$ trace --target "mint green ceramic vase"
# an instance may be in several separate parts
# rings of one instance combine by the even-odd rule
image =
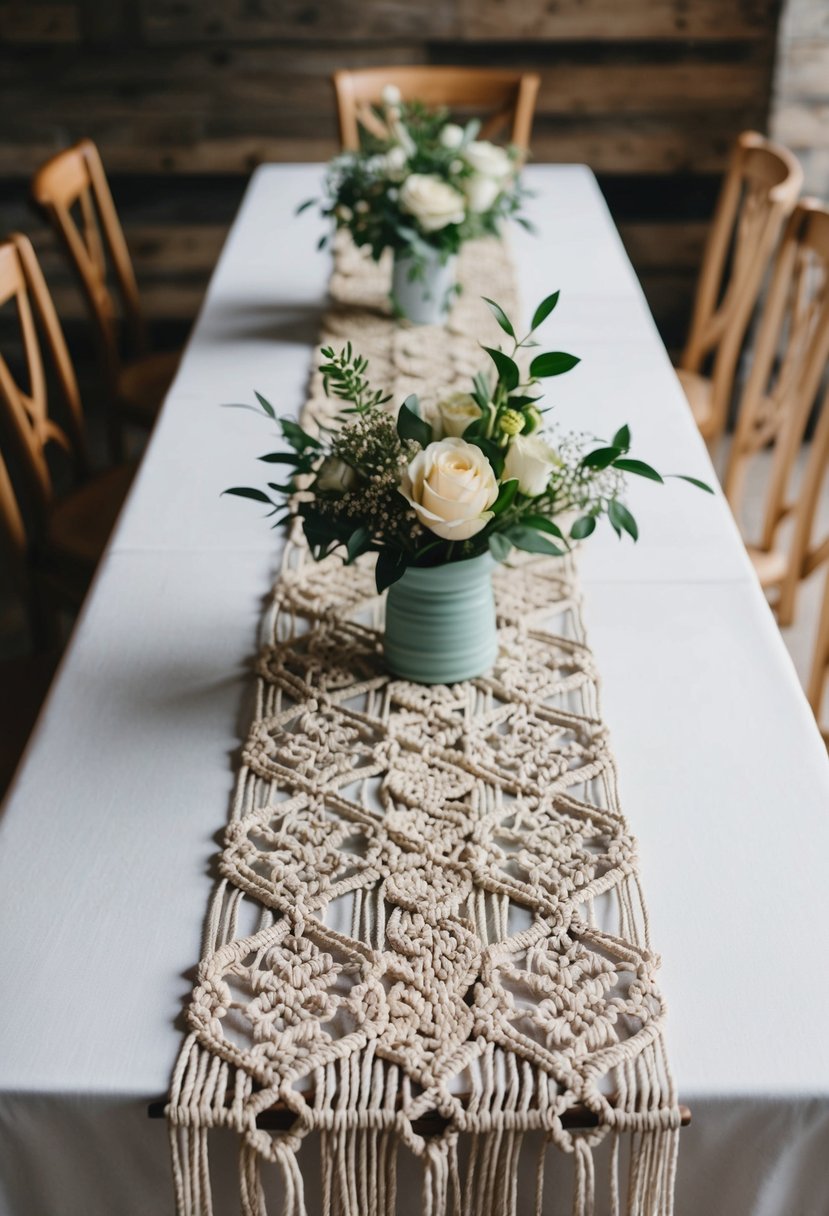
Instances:
[[[423,684],[452,683],[480,675],[493,668],[498,648],[495,608],[491,577],[495,564],[488,553],[475,558],[428,568],[409,567],[400,580],[390,587],[387,594],[384,646],[386,665],[393,674]]]

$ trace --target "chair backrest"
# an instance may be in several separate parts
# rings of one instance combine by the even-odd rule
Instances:
[[[88,468],[82,408],[76,378],[54,305],[30,242],[25,236],[16,234],[0,244],[0,308],[8,305],[16,308],[23,359],[28,385],[23,389],[13,374],[5,357],[0,353],[0,422],[21,475],[38,524],[42,525],[54,496],[54,487],[47,457],[48,444],[54,443],[69,456],[77,476],[82,476]],[[65,406],[65,424],[60,426],[50,414],[47,396],[47,384],[40,342],[35,321],[35,312],[45,337]],[[13,523],[12,534],[17,534]]]
[[[536,74],[500,69],[440,66],[390,66],[337,72],[333,76],[342,146],[347,150],[358,150],[360,141],[359,128],[363,126],[377,134],[384,133],[372,108],[380,102],[384,87],[390,84],[398,87],[404,101],[419,101],[432,107],[445,106],[454,111],[489,112],[482,125],[481,138],[489,139],[509,127],[511,143],[526,152],[529,148],[536,98],[540,81]]]
[[[774,445],[758,547],[765,552],[773,550],[782,520],[795,515],[780,606],[782,622],[788,620],[797,582],[815,566],[811,536],[829,450],[829,408],[824,404],[810,449],[806,472],[794,499],[790,495],[790,483],[809,419],[829,358],[829,209],[812,199],[800,202],[786,226],[756,336],[752,364],[739,407],[737,422],[723,485],[735,515],[740,508],[748,465],[758,452]]]
[[[8,469],[0,453],[0,556],[3,560],[4,567],[10,570],[13,581],[21,591],[28,589],[27,566],[28,548],[28,536]]]
[[[827,574],[815,642],[811,667],[807,688],[808,698],[820,727],[822,707],[829,670],[829,574]],[[829,729],[823,729],[823,736],[829,745]]]
[[[35,174],[31,186],[33,199],[46,215],[66,248],[90,310],[102,353],[109,387],[114,391],[121,365],[119,334],[119,316],[123,319],[129,352],[136,356],[147,350],[147,333],[132,263],[98,150],[92,141],[84,139],[48,160]],[[108,271],[111,264],[117,298],[110,289]]]
[[[678,366],[690,372],[701,372],[711,357],[712,403],[717,438],[725,429],[737,365],[745,334],[783,223],[794,207],[802,184],[802,169],[791,152],[753,132],[743,132],[735,143],[708,235],[697,287],[689,335]]]

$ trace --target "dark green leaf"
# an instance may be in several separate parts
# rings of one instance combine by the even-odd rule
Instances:
[[[481,297],[490,308],[496,320],[503,331],[509,336],[515,339],[516,335],[512,324],[500,305],[494,301],[486,297]]]
[[[665,474],[666,478],[680,479],[689,483],[702,490],[711,494],[715,494],[713,488],[705,482],[693,477],[687,475]]]
[[[493,361],[497,370],[499,379],[509,393],[518,386],[520,378],[519,368],[512,358],[501,351],[484,346],[483,348]]]
[[[581,461],[582,466],[586,468],[599,470],[607,468],[610,465],[621,455],[620,449],[616,447],[606,447],[598,448],[584,456]]]
[[[368,529],[364,526],[360,526],[350,535],[346,543],[347,555],[347,559],[348,563],[353,562],[358,556],[366,551],[371,541],[371,535]]]
[[[328,239],[327,235],[322,235],[319,239],[317,243],[317,250],[319,251],[323,249],[327,243]]]
[[[496,516],[500,514],[511,504],[515,497],[519,484],[517,479],[512,478],[502,484],[498,496],[490,509]]]
[[[322,446],[316,438],[306,433],[300,425],[292,420],[282,418],[279,422],[284,438],[296,451],[301,452],[309,448],[318,449]]]
[[[621,529],[626,532],[636,541],[639,535],[638,528],[636,521],[630,512],[624,504],[616,500],[611,500],[608,512],[610,520],[617,530]]]
[[[233,487],[225,490],[223,493],[233,495],[250,499],[270,505],[273,505],[272,501],[269,496],[262,491],[258,489],[246,487]]]
[[[579,357],[563,352],[547,352],[536,356],[530,364],[530,375],[534,378],[546,378],[562,374],[567,372],[577,365],[580,361]]]
[[[432,442],[433,434],[431,426],[424,422],[408,403],[413,401],[417,407],[417,398],[410,396],[401,406],[398,414],[397,425],[398,436],[403,440],[412,440],[416,442],[423,448]]]
[[[640,476],[662,483],[663,479],[661,475],[649,465],[639,460],[624,457],[618,459],[613,462],[613,467],[621,471]]]
[[[631,436],[629,427],[625,424],[616,432],[611,441],[612,445],[626,451],[630,448]]]
[[[313,198],[306,200],[297,207],[295,213],[297,216],[301,214],[309,208],[313,206],[317,201],[316,199]]]
[[[275,420],[276,420],[276,414],[271,404],[257,391],[255,391],[255,395],[261,406],[268,416]]]
[[[276,452],[266,454],[259,457],[259,460],[267,463],[286,464],[296,466],[303,462],[303,458],[296,453]]]
[[[406,558],[404,553],[398,550],[383,548],[379,553],[375,573],[375,580],[378,593],[382,592],[401,578],[406,569]]]
[[[535,331],[550,314],[557,305],[560,293],[559,291],[555,291],[541,302],[537,307],[533,315],[531,326],[531,332]]]
[[[488,537],[488,544],[490,552],[496,561],[504,561],[512,549],[512,542],[502,533],[496,532]]]
[[[504,452],[490,439],[474,435],[469,437],[467,441],[480,449],[486,456],[495,473],[496,477],[500,477],[504,464]]]
[[[522,516],[521,523],[564,540],[564,536],[560,528],[551,520],[544,516],[536,514],[530,514]]]
[[[548,539],[536,529],[521,524],[517,524],[505,530],[504,535],[518,548],[528,552],[559,556],[563,556],[565,551]]]
[[[573,540],[581,540],[586,538],[593,533],[596,527],[596,518],[590,515],[581,517],[574,522],[570,530],[570,535]]]

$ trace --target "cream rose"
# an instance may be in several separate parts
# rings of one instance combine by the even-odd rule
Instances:
[[[315,481],[315,488],[325,492],[345,493],[357,483],[357,473],[348,463],[340,458],[331,456],[326,458],[321,465]]]
[[[430,444],[416,455],[403,475],[400,491],[414,509],[420,522],[439,537],[451,541],[468,539],[480,531],[492,516],[490,508],[498,496],[499,488],[492,468],[481,450],[457,437],[449,437]]]
[[[529,497],[539,497],[547,488],[552,470],[560,465],[560,460],[554,448],[540,435],[535,434],[527,435],[518,434],[512,439],[507,452],[504,468],[503,481],[517,479],[520,493]]]
[[[438,401],[435,407],[443,436],[461,437],[468,426],[481,416],[481,410],[471,395],[464,392],[453,392]]]
[[[479,175],[501,181],[511,176],[514,168],[513,163],[508,154],[504,149],[488,141],[472,141],[464,151],[463,156],[469,166]]]
[[[435,232],[449,225],[463,222],[465,215],[465,199],[460,193],[436,176],[420,174],[411,174],[404,183],[400,192],[400,204],[403,209],[414,217],[424,232]]]
[[[469,208],[472,212],[478,214],[490,210],[501,192],[501,185],[497,179],[476,173],[464,181],[463,187]]]

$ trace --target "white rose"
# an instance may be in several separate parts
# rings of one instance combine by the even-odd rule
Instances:
[[[430,444],[416,455],[402,476],[401,492],[414,509],[421,523],[438,536],[451,541],[468,539],[480,531],[492,516],[490,508],[498,496],[499,487],[491,466],[481,450],[459,438],[451,437]]]
[[[476,214],[488,211],[492,207],[501,191],[501,186],[498,180],[476,173],[462,183],[470,210]]]
[[[513,174],[513,164],[507,152],[502,148],[487,141],[472,141],[463,152],[464,158],[469,166],[480,175],[502,181]]]
[[[481,416],[481,410],[471,395],[464,392],[453,392],[438,401],[435,408],[439,418],[443,435],[453,437],[461,437],[468,426]]]
[[[399,105],[402,99],[401,91],[396,85],[389,83],[383,87],[381,97],[384,104],[388,106],[394,106]]]
[[[356,471],[345,461],[337,457],[326,457],[320,467],[314,484],[316,489],[326,492],[344,493],[353,487],[358,480]]]
[[[456,148],[460,146],[464,137],[464,129],[455,123],[447,123],[442,130],[440,134],[440,143],[446,148]]]
[[[560,460],[554,448],[539,434],[524,435],[518,434],[511,440],[504,464],[503,481],[517,479],[519,491],[529,497],[536,497],[542,494],[547,488],[552,470],[560,465]]]
[[[388,150],[384,156],[385,172],[389,179],[393,181],[400,181],[405,176],[407,164],[407,154],[403,147],[396,145]]]
[[[403,209],[414,217],[424,232],[434,232],[444,228],[448,225],[462,223],[465,217],[465,199],[460,193],[436,176],[420,174],[411,174],[406,180],[400,192],[400,204]]]

